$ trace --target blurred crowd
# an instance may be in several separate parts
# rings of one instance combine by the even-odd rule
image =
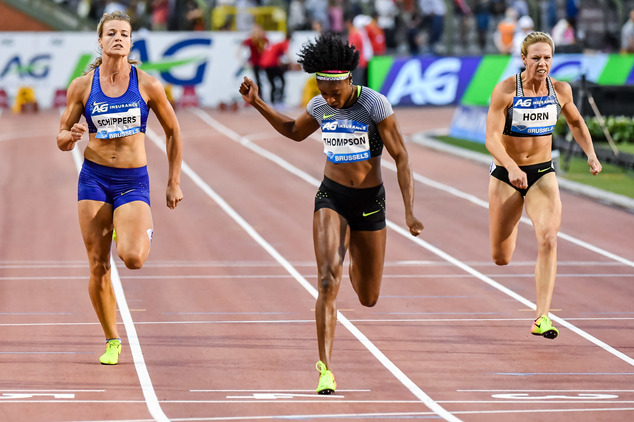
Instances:
[[[124,10],[132,17],[134,30],[201,30],[218,29],[212,27],[211,16],[213,9],[221,7],[234,7],[238,12],[234,22],[219,29],[250,31],[254,23],[251,12],[254,8],[277,7],[286,13],[286,28],[289,32],[300,30],[328,30],[341,33],[361,46],[362,63],[379,54],[417,55],[424,54],[479,54],[488,53],[519,54],[519,43],[527,33],[536,30],[551,33],[559,52],[580,52],[588,47],[586,28],[579,24],[580,0],[54,0],[81,16],[98,20],[102,14],[117,10]],[[634,52],[634,12],[623,11],[625,22],[615,22],[618,28],[598,43],[593,33],[593,44],[603,51]],[[610,0],[621,7],[634,6],[629,0]],[[590,1],[585,0],[585,8]]]

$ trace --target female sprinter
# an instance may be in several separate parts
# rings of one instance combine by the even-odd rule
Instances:
[[[386,243],[385,194],[381,176],[380,161],[384,145],[397,164],[397,176],[405,207],[405,221],[412,235],[417,236],[424,226],[413,214],[414,187],[408,157],[391,105],[384,96],[366,87],[354,85],[351,74],[358,64],[359,52],[332,34],[325,34],[303,46],[298,61],[307,73],[315,73],[320,94],[311,99],[305,112],[296,119],[280,114],[260,98],[258,86],[246,77],[239,90],[244,99],[258,110],[279,133],[297,142],[304,140],[321,127],[326,159],[323,181],[316,194],[313,221],[313,238],[318,270],[318,297],[315,310],[319,355],[317,365],[320,375],[317,393],[330,394],[335,392],[336,384],[331,368],[331,354],[336,323],[336,299],[341,280],[346,249],[350,250],[349,277],[362,305],[370,307],[375,305],[379,297]]]
[[[67,105],[61,119],[57,142],[59,149],[66,151],[72,150],[86,131],[90,136],[84,152],[84,162],[79,176],[78,191],[78,206],[79,222],[90,265],[89,295],[105,334],[107,346],[106,351],[99,359],[102,364],[117,365],[121,348],[116,319],[116,301],[110,277],[110,251],[114,228],[116,232],[116,246],[118,255],[129,269],[141,269],[149,253],[152,234],[152,221],[149,196],[149,182],[144,144],[148,109],[153,110],[165,131],[169,169],[166,197],[168,208],[174,209],[183,197],[179,186],[182,149],[180,130],[175,114],[159,81],[133,66],[128,56],[132,47],[130,17],[120,12],[103,15],[98,25],[98,40],[102,53],[88,73],[73,80],[68,90]],[[81,115],[85,115],[86,123],[79,123]]]
[[[552,133],[560,111],[565,118],[576,141],[587,155],[591,173],[595,175],[603,169],[595,154],[590,135],[583,119],[573,101],[572,91],[569,83],[553,80],[549,75],[555,46],[550,36],[541,32],[532,32],[524,40],[521,47],[521,56],[525,70],[498,83],[494,89],[487,118],[486,145],[494,160],[491,166],[489,188],[489,210],[490,238],[493,261],[498,265],[505,265],[509,263],[515,248],[520,217],[524,206],[536,232],[538,251],[535,273],[537,296],[536,318],[531,329],[532,334],[551,339],[557,338],[558,331],[552,324],[548,316],[555,282],[557,262],[557,236],[561,219],[561,204],[558,185],[551,159]]]

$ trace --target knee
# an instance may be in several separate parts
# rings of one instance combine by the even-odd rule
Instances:
[[[360,295],[359,300],[361,304],[361,305],[367,307],[371,307],[375,306],[378,301],[379,297],[378,295],[368,295],[361,297]]]
[[[538,247],[540,250],[549,251],[556,250],[557,246],[557,231],[553,230],[542,233],[538,236]]]
[[[127,253],[125,254],[121,254],[119,255],[121,259],[124,263],[127,268],[134,270],[141,269],[144,263],[144,259],[141,253]]]
[[[495,253],[495,251],[492,255],[492,259],[495,264],[499,266],[503,266],[509,264],[511,260],[511,257],[507,255],[500,252]]]
[[[338,290],[339,280],[334,271],[320,272],[319,283],[319,295],[327,299],[333,299],[336,297]]]
[[[102,279],[109,272],[111,267],[109,258],[104,260],[99,258],[90,258],[90,270],[93,277],[97,279]]]

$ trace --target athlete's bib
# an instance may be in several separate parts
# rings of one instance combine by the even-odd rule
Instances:
[[[557,121],[557,99],[553,96],[531,97],[521,97],[515,96],[513,99],[513,112],[511,130],[512,133],[529,136],[533,135],[537,136],[551,134]]]
[[[324,152],[329,162],[340,163],[360,161],[370,159],[370,151],[368,131],[368,125],[358,122],[350,120],[331,120],[322,122],[322,140],[324,144]]]
[[[112,104],[94,102],[91,106],[91,118],[93,123],[97,130],[96,134],[96,138],[101,139],[109,139],[122,137],[132,135],[140,132],[141,124],[141,111],[138,103]]]

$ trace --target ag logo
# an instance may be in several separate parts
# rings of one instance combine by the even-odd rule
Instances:
[[[530,98],[528,98],[524,99],[520,98],[515,102],[514,107],[531,107],[532,103],[532,99]]]
[[[102,103],[94,102],[92,106],[92,109],[91,114],[100,113],[104,113],[108,111],[108,104],[105,102]]]
[[[330,131],[334,131],[336,130],[338,126],[338,122],[336,121],[331,121],[333,122],[324,123],[322,127],[322,130]]]

